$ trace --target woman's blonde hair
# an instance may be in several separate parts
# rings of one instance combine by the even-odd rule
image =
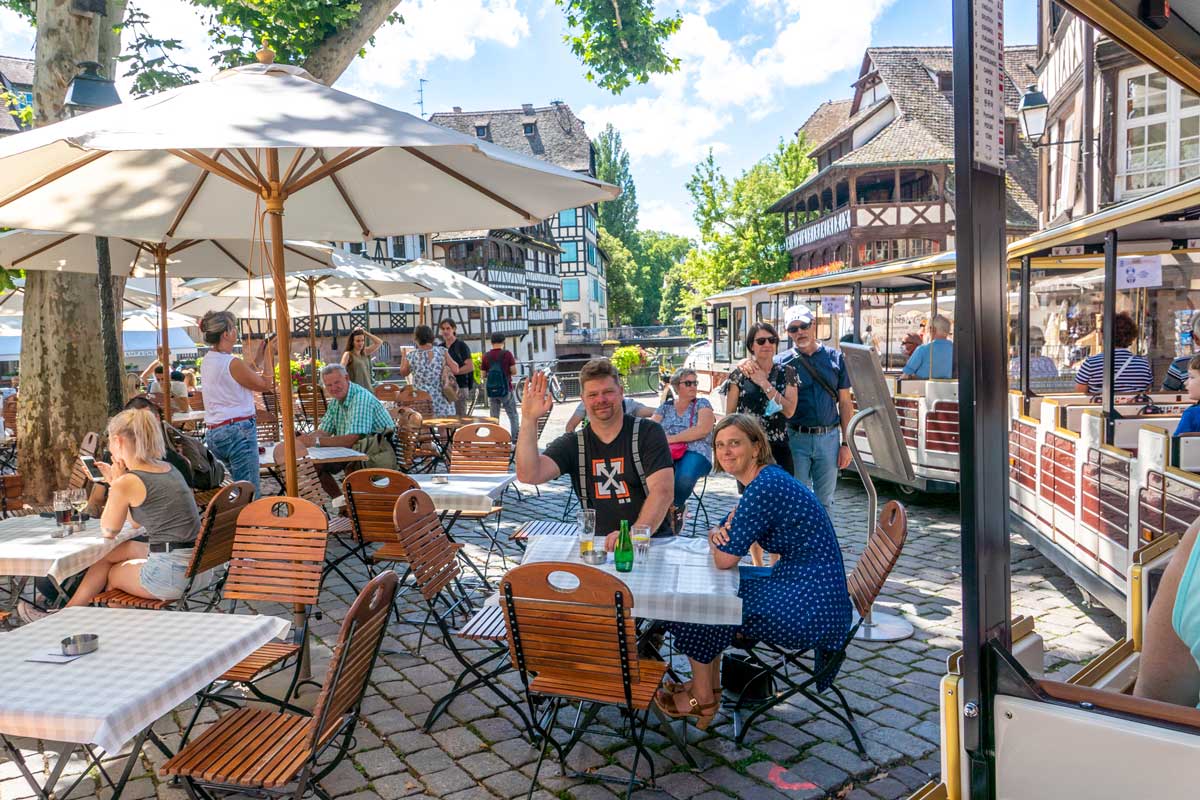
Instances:
[[[152,413],[144,409],[132,408],[119,413],[110,420],[107,429],[110,439],[119,436],[128,444],[135,460],[143,461],[162,460],[165,455],[165,446],[161,424]]]
[[[775,463],[765,432],[756,417],[741,413],[726,415],[716,425],[713,432],[714,454],[714,472],[723,472],[724,470],[715,451],[715,445],[717,438],[724,429],[730,427],[735,427],[745,435],[752,446],[757,449],[756,465],[760,467]]]

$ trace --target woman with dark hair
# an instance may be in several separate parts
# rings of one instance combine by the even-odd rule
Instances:
[[[793,460],[788,441],[786,422],[795,411],[798,400],[798,377],[792,366],[780,366],[774,362],[779,338],[773,326],[764,321],[751,325],[745,341],[746,351],[751,355],[731,372],[726,383],[726,414],[749,414],[757,419],[765,432],[774,461],[790,474],[793,470]]]
[[[788,649],[813,649],[818,671],[841,647],[851,625],[851,606],[840,548],[831,521],[814,494],[788,472],[772,464],[765,433],[755,417],[733,413],[715,426],[714,440],[716,468],[727,472],[747,488],[726,523],[709,531],[709,546],[715,568],[725,570],[736,568],[754,544],[781,556],[771,569],[742,568],[738,593],[743,602],[742,625],[668,624],[677,648],[690,658],[693,679],[685,684],[665,684],[656,697],[656,703],[665,715],[676,718],[694,717],[697,728],[706,729],[717,711],[721,687],[718,662],[722,652],[738,638],[769,643]]]
[[[1138,337],[1138,327],[1128,312],[1116,313],[1113,323],[1113,339],[1115,348],[1113,354],[1113,384],[1115,393],[1136,393],[1148,391],[1153,381],[1152,368],[1144,356],[1134,354],[1129,348]],[[1086,358],[1077,370],[1075,391],[1098,395],[1103,391],[1104,375],[1104,353],[1097,353]]]
[[[380,338],[368,332],[362,327],[355,327],[351,332],[347,340],[347,344],[340,363],[346,368],[350,381],[370,390],[373,388],[373,374],[371,357],[377,352],[383,343]]]
[[[707,399],[698,397],[698,379],[695,369],[686,366],[676,369],[669,382],[674,391],[674,399],[663,403],[651,418],[661,424],[666,433],[674,465],[674,479],[673,526],[676,533],[681,531],[686,504],[697,482],[712,469],[711,433],[715,422],[715,412]]]
[[[443,395],[443,387],[446,383],[445,375],[452,372],[454,363],[444,347],[434,346],[434,336],[432,328],[427,325],[420,325],[413,331],[414,346],[413,350],[401,349],[400,375],[410,377],[410,381],[417,390],[426,392],[431,396],[433,409],[435,416],[444,417],[454,416],[455,406]]]
[[[204,315],[199,326],[206,342],[212,349],[204,356],[201,366],[201,378],[205,409],[206,443],[210,451],[227,465],[234,481],[249,481],[255,488],[256,495],[261,494],[254,392],[271,392],[274,388],[272,359],[270,345],[273,334],[265,338],[259,354],[261,366],[257,363],[252,366],[231,352],[240,339],[237,317],[227,311],[213,311]]]

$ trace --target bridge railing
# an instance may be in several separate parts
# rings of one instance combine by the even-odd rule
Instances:
[[[580,328],[568,331],[560,331],[557,335],[557,342],[564,344],[599,344],[605,341],[614,340],[625,342],[643,342],[659,338],[677,338],[687,336],[682,325],[669,325],[665,326],[622,326],[599,329]]]

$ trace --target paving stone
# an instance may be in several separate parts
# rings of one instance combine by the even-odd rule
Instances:
[[[683,800],[692,798],[706,791],[710,788],[709,784],[698,775],[688,772],[669,773],[656,781],[658,788],[677,800]]]
[[[410,769],[415,773],[423,777],[428,774],[441,771],[454,765],[453,759],[443,751],[437,748],[431,748],[406,756],[405,760]]]
[[[912,758],[916,758],[926,755],[937,747],[934,745],[905,731],[884,727],[867,732],[864,737],[879,742]]]
[[[422,774],[421,779],[428,793],[435,796],[442,797],[475,786],[477,782],[467,772],[456,766],[450,766],[449,768],[429,774]]]
[[[334,797],[358,791],[366,787],[368,782],[366,778],[358,772],[350,762],[344,760],[335,770],[320,781],[320,785]]]
[[[510,768],[506,762],[494,753],[488,752],[478,752],[458,760],[457,764],[477,779],[481,779],[504,771]]]
[[[909,795],[909,789],[901,782],[891,777],[886,777],[871,782],[862,787],[873,796],[882,800],[898,800]]]
[[[385,747],[374,750],[356,754],[354,760],[365,772],[368,778],[373,781],[375,778],[399,772],[404,769],[404,762],[390,749]]]
[[[419,778],[407,772],[398,773],[375,779],[371,782],[377,792],[384,798],[396,798],[405,797],[422,792],[424,787]]]
[[[458,727],[432,734],[434,738],[443,751],[456,759],[483,749],[484,743],[476,736],[465,728]]]

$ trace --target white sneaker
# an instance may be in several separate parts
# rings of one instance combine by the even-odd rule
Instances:
[[[50,615],[51,612],[43,610],[24,600],[20,600],[17,605],[16,612],[17,617],[25,624],[30,624]]]

